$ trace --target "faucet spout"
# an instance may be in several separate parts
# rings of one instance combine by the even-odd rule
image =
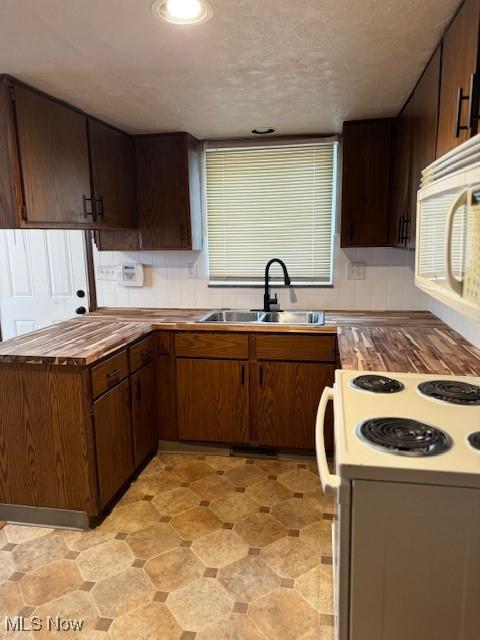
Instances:
[[[266,312],[271,312],[271,306],[278,304],[277,294],[272,298],[270,294],[269,275],[269,271],[272,264],[277,263],[281,266],[283,271],[284,277],[284,282],[285,286],[291,286],[291,282],[286,265],[282,260],[277,258],[272,258],[267,264],[265,270],[265,283],[264,302],[264,306],[263,310]]]

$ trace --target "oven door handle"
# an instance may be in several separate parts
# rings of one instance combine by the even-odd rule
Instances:
[[[333,401],[334,395],[334,390],[330,387],[325,387],[320,400],[317,413],[315,435],[317,463],[323,492],[327,495],[335,494],[340,486],[340,479],[337,475],[330,473],[325,449],[324,428],[325,417],[327,406],[329,401]]]
[[[453,227],[455,214],[461,206],[468,206],[469,189],[464,189],[459,195],[453,203],[448,213],[446,222],[445,243],[445,270],[448,284],[452,290],[460,296],[463,294],[463,282],[455,277],[452,264],[453,252],[452,242],[453,236]]]

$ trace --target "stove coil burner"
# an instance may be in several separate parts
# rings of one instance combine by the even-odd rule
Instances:
[[[480,431],[478,431],[473,433],[468,436],[468,440],[471,446],[475,449],[480,450]]]
[[[397,380],[384,376],[372,374],[367,374],[356,377],[352,381],[352,386],[356,388],[375,393],[393,393],[401,391],[404,389],[404,385]]]
[[[423,394],[429,397],[449,403],[461,405],[480,405],[480,387],[476,385],[460,381],[438,380],[423,382],[418,385],[418,390]]]
[[[390,417],[365,420],[357,429],[359,435],[374,447],[387,452],[405,456],[431,456],[445,452],[453,445],[449,436],[439,429],[412,419]]]

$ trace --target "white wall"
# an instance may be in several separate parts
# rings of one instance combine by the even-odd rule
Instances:
[[[472,319],[467,317],[455,310],[450,308],[438,301],[432,298],[429,298],[428,305],[429,310],[472,343],[478,348],[480,348],[480,323]]]
[[[208,288],[208,256],[205,250],[200,252],[157,251],[153,252],[94,252],[96,262],[105,265],[140,262],[145,265],[145,286],[139,289],[125,288],[115,282],[97,281],[98,306],[127,307],[208,308],[226,307],[239,308],[257,308],[263,305],[263,288]],[[294,290],[276,289],[283,308],[358,310],[380,310],[425,309],[429,303],[426,298],[414,285],[414,268],[412,252],[390,248],[358,249],[340,250],[338,235],[335,245],[334,288],[299,288]],[[348,261],[366,263],[366,280],[353,281],[345,279]],[[189,277],[187,265],[194,263],[197,277]]]

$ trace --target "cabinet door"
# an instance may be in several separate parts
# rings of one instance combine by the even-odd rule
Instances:
[[[180,439],[187,440],[233,443],[249,442],[248,403],[248,362],[244,361],[197,359],[177,359],[178,430]]]
[[[440,46],[426,68],[413,94],[410,112],[411,118],[412,149],[410,166],[408,224],[405,231],[406,243],[409,248],[415,248],[417,191],[420,187],[421,171],[435,160],[436,142],[438,118],[438,105],[440,85]]]
[[[394,140],[394,149],[392,166],[393,172],[390,199],[390,240],[393,245],[402,247],[406,246],[407,240],[406,232],[410,211],[411,201],[410,197],[411,189],[411,177],[410,164],[412,160],[412,99],[405,106],[396,123]]]
[[[476,121],[470,123],[470,118],[472,105],[469,99],[459,100],[461,95],[470,97],[472,76],[477,70],[480,15],[480,0],[467,0],[464,4],[444,36],[443,45],[440,102],[437,153],[438,158],[476,133]],[[458,130],[457,124],[466,128]],[[477,103],[473,108],[479,107]]]
[[[135,139],[139,217],[139,223],[141,231],[141,249],[192,249],[189,174],[188,170],[188,150],[186,133],[154,136],[140,136]]]
[[[395,246],[413,248],[415,244],[416,222],[416,200],[421,178],[421,171],[435,159],[440,73],[440,47],[430,61],[416,87],[397,120],[394,148],[390,219],[390,240]]]
[[[178,441],[178,423],[176,379],[175,336],[175,332],[169,331],[156,331],[156,337],[157,345],[156,370],[157,374],[156,379],[159,440]]]
[[[126,134],[94,119],[89,119],[89,136],[92,168],[93,188],[95,193],[98,222],[110,227],[136,227],[135,172],[134,151],[132,138]]]
[[[132,430],[130,412],[130,390],[129,381],[125,380],[95,401],[94,406],[95,431],[98,475],[101,506],[105,505],[127,480],[133,471],[134,465]]]
[[[90,198],[91,192],[86,123],[85,115],[20,86],[15,86],[15,100],[19,147],[25,203],[25,213],[26,223],[39,226],[48,226],[55,223],[64,228],[81,226],[93,222],[92,216],[85,213],[91,209],[85,208],[84,198]]]
[[[344,122],[343,133],[343,163],[342,196],[341,241],[342,247],[381,246],[388,243],[388,205],[393,119]]]
[[[200,142],[190,135],[183,133],[135,136],[135,156],[137,179],[138,231],[98,231],[95,236],[97,248],[101,251],[122,250],[189,249],[199,250],[202,246],[201,219]]]
[[[256,441],[262,445],[310,449],[315,448],[315,425],[318,406],[324,387],[333,383],[335,365],[299,362],[261,362],[257,366],[255,413]],[[332,449],[332,423],[330,414],[327,424],[325,437],[327,449]]]
[[[150,453],[154,452],[158,447],[158,433],[156,399],[155,370],[155,362],[152,361],[131,376],[132,394],[133,421],[135,461],[135,466],[140,465]]]

